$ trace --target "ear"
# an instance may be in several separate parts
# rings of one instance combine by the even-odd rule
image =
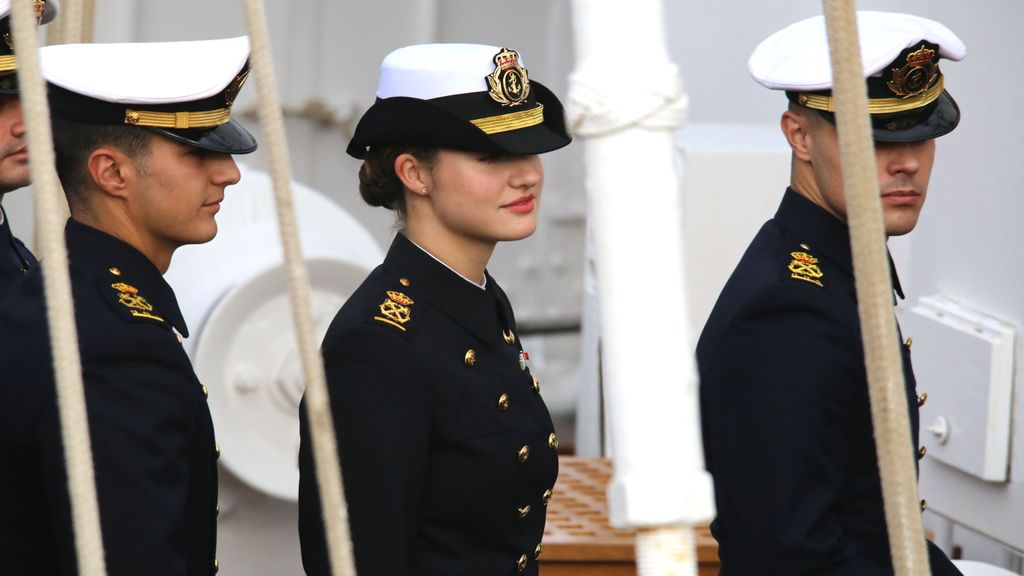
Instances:
[[[397,176],[407,191],[413,194],[422,196],[427,195],[432,183],[432,179],[429,168],[423,163],[411,154],[407,153],[402,153],[396,157],[394,165],[394,170]]]
[[[788,110],[782,114],[780,121],[780,127],[785,137],[793,152],[794,156],[804,161],[810,161],[811,157],[810,151],[812,131],[811,130],[811,119],[804,114],[800,114],[792,110]]]
[[[137,176],[137,172],[131,159],[119,149],[111,147],[101,147],[94,150],[87,160],[87,168],[92,181],[96,188],[105,193],[120,198],[126,197],[132,183]]]

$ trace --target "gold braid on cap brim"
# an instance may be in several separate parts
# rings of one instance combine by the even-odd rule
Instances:
[[[17,70],[17,60],[15,55],[11,54],[12,55],[6,55],[0,56],[0,72],[8,72]]]
[[[544,123],[543,109],[543,105],[538,102],[536,107],[531,109],[471,120],[469,121],[488,135],[520,129]]]
[[[873,115],[889,114],[910,111],[924,107],[938,99],[944,88],[943,76],[940,76],[934,86],[918,95],[906,98],[884,98],[868,99],[868,105],[869,113]],[[822,111],[835,112],[834,97],[801,93],[798,97],[798,103],[803,106]]]
[[[225,124],[230,121],[230,108],[222,108],[214,110],[203,111],[167,112],[126,109],[124,124],[169,129],[186,129],[211,128]]]

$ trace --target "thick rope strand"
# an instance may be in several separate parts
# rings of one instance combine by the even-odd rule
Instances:
[[[106,572],[90,440],[66,250],[64,242],[60,189],[54,170],[54,156],[49,112],[45,88],[39,67],[37,30],[34,11],[28,0],[15,0],[12,4],[12,26],[16,45],[24,48],[18,52],[18,79],[30,153],[31,174],[36,196],[37,225],[41,232],[41,260],[44,271],[44,286],[63,443],[79,574],[83,576],[104,576]]]
[[[332,573],[336,576],[346,576],[355,574],[339,458],[324,369],[314,337],[308,276],[302,256],[292,196],[290,167],[283,120],[278,95],[263,0],[244,0],[245,15],[252,45],[252,60],[259,100],[259,118],[266,138],[279,224],[288,273],[288,281],[306,384],[306,407],[313,439],[314,456]]]
[[[856,289],[868,380],[872,418],[894,572],[896,576],[917,576],[930,574],[917,494],[917,481],[911,446],[910,424],[895,320],[892,308],[892,285],[887,257],[882,211],[876,178],[876,168],[853,0],[823,0],[825,11],[834,80],[833,93],[837,102],[836,118],[856,280]]]

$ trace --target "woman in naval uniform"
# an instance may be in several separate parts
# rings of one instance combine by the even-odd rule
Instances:
[[[347,152],[364,161],[359,174],[361,195],[367,203],[395,210],[401,227],[383,263],[370,274],[337,314],[322,344],[348,504],[357,571],[361,576],[537,574],[546,510],[557,475],[557,439],[536,378],[529,371],[508,298],[485,269],[498,242],[524,239],[535,231],[543,181],[540,154],[568,145],[561,104],[549,90],[529,78],[516,51],[492,46],[437,44],[401,48],[384,58],[376,102],[361,118]],[[302,409],[300,528],[303,562],[308,575],[330,574],[307,421]]]

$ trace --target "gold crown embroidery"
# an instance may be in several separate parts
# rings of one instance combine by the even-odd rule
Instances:
[[[395,291],[386,291],[387,297],[379,306],[381,316],[374,316],[374,320],[383,322],[405,331],[404,325],[411,320],[411,305],[415,302],[403,293]]]
[[[823,287],[821,280],[824,275],[817,263],[820,261],[815,257],[805,252],[795,251],[790,254],[793,259],[788,266],[792,278],[801,280]]]
[[[118,302],[127,308],[133,317],[140,317],[165,322],[165,318],[152,314],[153,306],[143,297],[139,295],[139,291],[135,286],[120,282],[110,285],[118,294]]]

